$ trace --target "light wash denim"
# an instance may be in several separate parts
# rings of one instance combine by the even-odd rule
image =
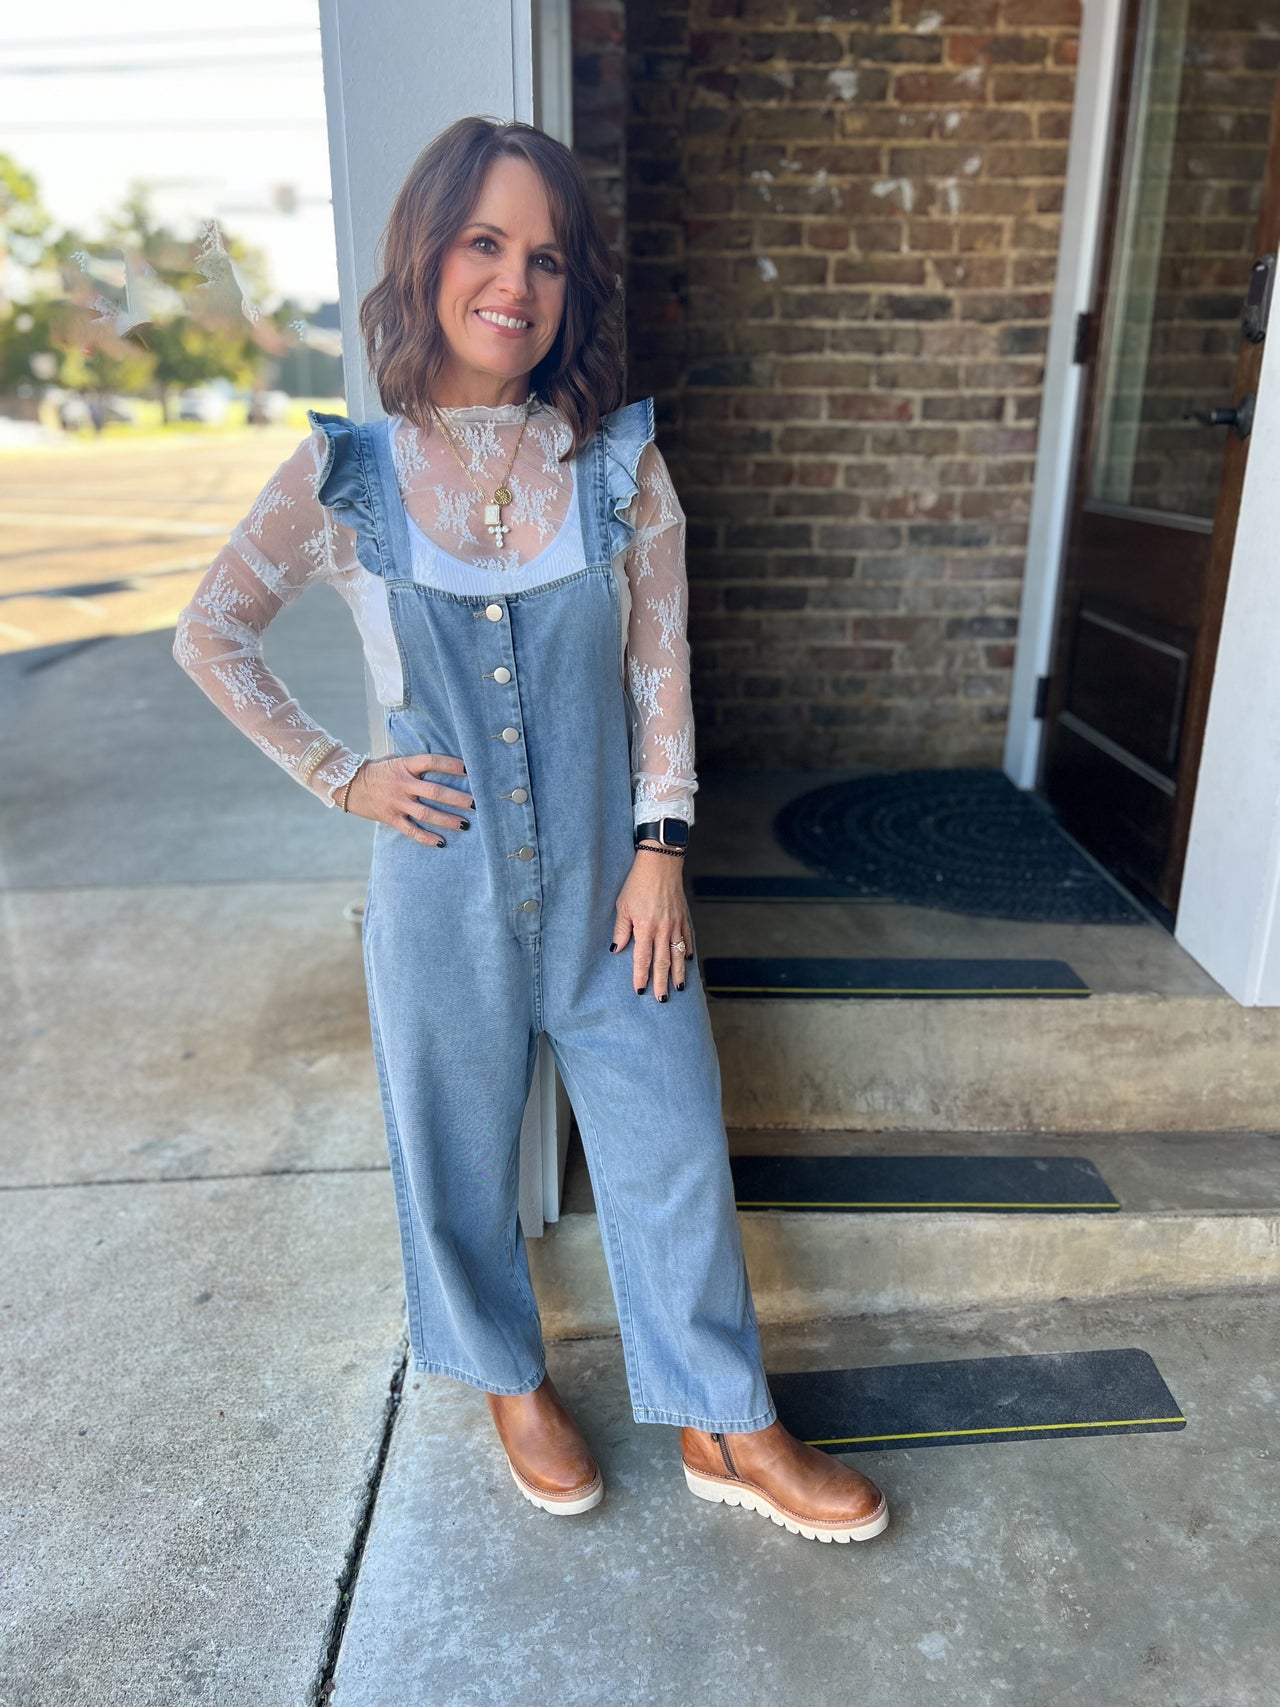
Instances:
[[[434,779],[471,790],[477,803],[470,832],[443,830],[444,848],[428,848],[386,825],[377,825],[362,934],[371,1023],[399,1220],[413,1366],[504,1395],[531,1391],[544,1379],[544,1343],[517,1211],[518,1138],[541,1033],[546,1032],[582,1132],[619,1319],[635,1419],[749,1433],[774,1421],[737,1220],[721,1102],[721,1078],[694,942],[684,989],[664,1003],[635,993],[631,946],[611,954],[616,900],[634,860],[628,717],[622,669],[621,601],[611,559],[629,535],[622,513],[635,493],[639,454],[655,432],[652,398],[607,415],[576,465],[584,565],[535,589],[488,597],[447,592],[413,580],[408,531],[384,428],[313,414],[331,441],[318,495],[357,535],[359,561],[384,579],[405,682],[403,702],[386,710],[391,751],[461,756],[466,778],[436,772]]]

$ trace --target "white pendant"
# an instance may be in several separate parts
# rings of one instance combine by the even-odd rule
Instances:
[[[487,530],[493,535],[496,546],[500,548],[504,545],[504,535],[510,530],[508,524],[503,524],[501,520],[501,506],[495,503],[485,505],[485,519]]]

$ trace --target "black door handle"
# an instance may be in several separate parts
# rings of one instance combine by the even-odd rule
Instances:
[[[1207,411],[1196,411],[1188,417],[1203,425],[1214,427],[1225,426],[1232,428],[1240,439],[1245,440],[1251,435],[1256,407],[1256,396],[1248,393],[1235,407],[1222,407]]]

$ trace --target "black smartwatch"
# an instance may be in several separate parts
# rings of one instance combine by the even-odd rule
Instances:
[[[636,826],[634,840],[637,846],[644,841],[652,841],[668,847],[688,848],[690,824],[684,819],[665,817],[659,820],[646,822]]]

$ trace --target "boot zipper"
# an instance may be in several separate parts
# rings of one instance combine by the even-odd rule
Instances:
[[[716,1432],[711,1432],[711,1438],[719,1447],[722,1458],[729,1475],[735,1480],[739,1479],[723,1434]]]

